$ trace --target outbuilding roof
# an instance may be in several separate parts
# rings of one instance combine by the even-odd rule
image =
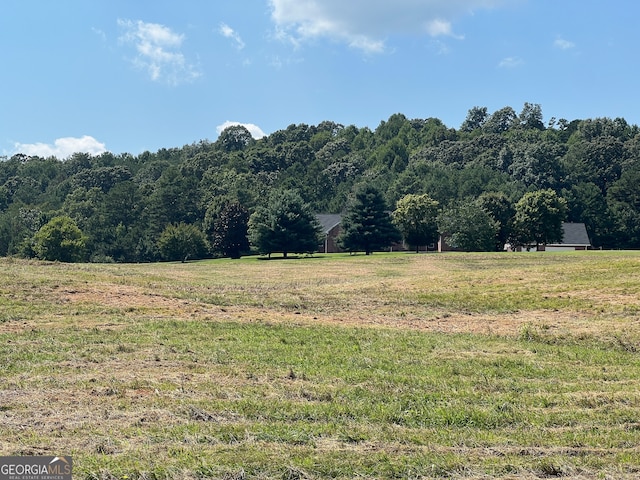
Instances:
[[[573,246],[589,246],[591,245],[589,237],[584,223],[563,223],[562,226],[564,234],[562,242],[552,245]]]

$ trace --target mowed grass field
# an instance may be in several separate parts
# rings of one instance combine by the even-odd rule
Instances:
[[[61,264],[0,258],[0,455],[73,455],[75,479],[147,479],[500,478],[541,478],[630,479],[640,476],[640,252],[543,253],[322,255],[290,260],[217,260],[187,263],[119,265]]]

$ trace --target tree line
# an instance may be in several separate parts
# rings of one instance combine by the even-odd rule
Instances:
[[[357,202],[361,211],[367,206],[357,196],[368,190],[369,201],[380,202],[392,225],[378,224],[373,231],[391,241],[401,236],[412,247],[444,231],[458,247],[468,250],[495,250],[505,242],[545,243],[557,237],[557,220],[585,223],[594,248],[640,248],[640,129],[620,118],[571,120],[552,118],[544,123],[541,105],[526,103],[518,114],[511,106],[490,113],[486,107],[472,107],[459,128],[450,128],[437,118],[411,119],[396,113],[373,129],[326,121],[317,125],[295,124],[256,141],[244,126],[229,126],[215,142],[204,140],[189,145],[133,155],[127,153],[75,154],[65,160],[17,154],[0,162],[0,254],[63,260],[134,262],[202,258],[213,255],[236,256],[252,251],[288,253],[314,251],[318,234],[313,213],[344,213],[345,231],[342,241],[345,249],[367,251],[369,247],[349,242],[372,235],[358,229]],[[293,250],[284,244],[297,235]],[[425,230],[411,229],[422,222]],[[376,240],[371,249],[383,248]]]

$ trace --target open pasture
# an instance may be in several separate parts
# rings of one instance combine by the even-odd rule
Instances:
[[[640,252],[545,253],[523,254],[420,254],[331,255],[287,260],[217,260],[179,264],[66,264],[0,259],[0,455],[73,455],[75,478],[107,479],[284,478],[591,478],[632,479],[640,474]]]

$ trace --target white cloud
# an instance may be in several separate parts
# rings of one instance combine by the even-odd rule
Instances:
[[[426,25],[426,30],[430,35],[435,37],[445,35],[452,35],[452,26],[450,22],[439,19],[428,21]]]
[[[240,35],[233,29],[225,23],[221,23],[219,30],[218,30],[220,34],[226,38],[233,40],[235,43],[237,48],[240,50],[244,49],[245,44]]]
[[[524,60],[519,57],[507,57],[500,61],[499,66],[499,67],[504,68],[516,68],[521,66],[525,64]]]
[[[555,47],[563,50],[567,50],[572,49],[575,47],[575,43],[572,42],[565,39],[561,37],[557,37],[554,43]]]
[[[254,124],[237,122],[233,121],[227,121],[222,124],[216,127],[216,130],[218,134],[222,133],[226,128],[233,126],[240,125],[245,127],[251,134],[254,139],[260,139],[266,135],[261,128]]]
[[[75,153],[88,153],[92,155],[98,155],[107,151],[104,143],[97,141],[94,137],[86,135],[80,138],[72,137],[66,137],[55,140],[53,145],[42,143],[28,144],[16,143],[14,146],[15,153],[21,153],[30,156],[37,156],[46,158],[53,156],[59,159],[65,159]]]
[[[452,21],[459,16],[472,13],[474,9],[495,7],[504,4],[507,0],[326,0],[270,0],[272,18],[276,26],[280,38],[285,38],[297,45],[307,40],[326,38],[345,43],[352,47],[368,53],[379,53],[385,51],[385,40],[389,35],[400,34],[426,34],[434,37],[449,36],[460,39],[464,37],[453,33]]]
[[[131,61],[136,67],[147,71],[152,81],[162,81],[174,86],[184,82],[192,81],[201,75],[197,67],[188,61],[180,49],[184,40],[184,35],[175,33],[168,27],[158,24],[119,19],[118,24],[125,32],[118,38],[122,44],[135,46],[136,55]]]

